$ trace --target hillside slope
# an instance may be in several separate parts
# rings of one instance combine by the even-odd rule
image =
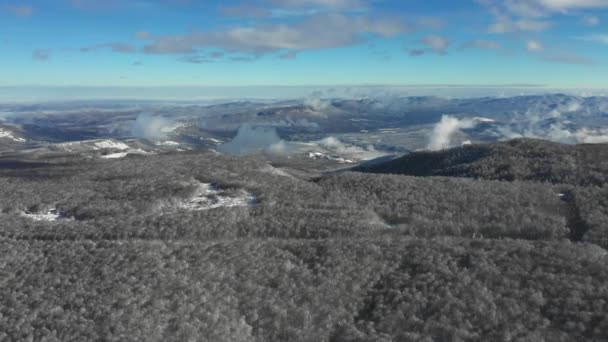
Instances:
[[[335,341],[505,340],[556,341],[600,340],[608,335],[608,274],[605,208],[603,189],[518,181],[510,182],[443,177],[418,177],[345,172],[334,173],[309,181],[307,177],[298,178],[257,159],[229,157],[210,152],[187,152],[152,155],[130,155],[114,160],[93,159],[62,153],[60,158],[17,160],[0,158],[0,340],[215,341]],[[586,225],[583,231],[576,224],[582,220]]]
[[[465,146],[443,151],[433,152],[415,152],[394,160],[374,165],[356,168],[354,170],[371,173],[382,173],[421,176],[436,176],[467,177],[496,180],[515,180],[549,182],[556,184],[587,185],[601,185],[608,182],[608,144],[592,144],[568,145],[539,140],[525,139],[518,139],[505,142]]]

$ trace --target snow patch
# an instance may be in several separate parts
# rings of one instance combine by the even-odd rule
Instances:
[[[190,198],[169,205],[169,208],[164,208],[170,213],[181,210],[194,211],[204,211],[224,207],[224,208],[241,207],[249,206],[255,204],[255,198],[249,193],[245,191],[240,191],[235,194],[228,193],[209,183],[200,183],[194,193]]]
[[[339,163],[346,164],[354,163],[354,161],[350,159],[346,159],[342,157],[334,156],[329,155],[321,152],[310,152],[309,151],[308,156],[310,159],[319,160],[321,159],[335,161]]]
[[[126,152],[121,152],[117,153],[114,153],[101,156],[102,159],[118,159],[126,157],[129,154]]]
[[[105,149],[111,149],[124,151],[130,148],[127,144],[120,142],[112,140],[84,140],[82,141],[77,141],[61,143],[54,145],[57,147],[65,150],[69,152],[73,152],[75,148],[82,151],[82,148],[95,151]]]
[[[110,140],[104,140],[102,141],[98,141],[94,143],[95,149],[109,149],[126,150],[130,148],[129,146],[121,142],[118,142]]]
[[[119,152],[103,155],[99,158],[106,159],[119,159],[124,158],[129,155],[153,155],[157,154],[153,152],[149,152],[142,149],[130,149],[127,151]]]
[[[69,218],[62,215],[61,214],[57,209],[50,209],[45,213],[39,213],[25,212],[21,213],[22,216],[30,219],[36,221],[43,221],[50,222],[62,220],[72,219],[74,218]]]
[[[157,142],[156,145],[159,146],[179,146],[180,144],[180,143],[173,141],[165,141],[161,142]]]
[[[0,128],[0,138],[5,138],[10,139],[17,142],[25,142],[26,140],[26,139],[19,137],[14,136],[13,133],[7,130]]]

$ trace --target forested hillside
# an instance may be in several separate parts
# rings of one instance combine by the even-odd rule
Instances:
[[[64,341],[68,340],[193,341],[555,341],[604,340],[608,334],[608,246],[606,190],[601,186],[579,186],[584,178],[574,172],[572,181],[545,183],[522,177],[512,182],[466,178],[405,176],[347,172],[332,173],[313,178],[290,174],[256,158],[227,157],[211,152],[187,152],[145,156],[131,155],[119,160],[86,160],[67,155],[26,160],[4,159],[0,164],[0,340]],[[537,144],[526,141],[504,145],[517,151],[518,144]],[[534,165],[530,154],[518,157]],[[569,157],[578,160],[585,152],[575,152]]]
[[[409,154],[401,158],[384,163],[376,164],[359,168],[361,172],[399,174],[419,176],[435,176],[468,177],[501,180],[523,180],[578,185],[601,185],[608,182],[608,144],[588,144],[572,145],[560,144],[542,140],[522,139],[518,139],[505,142],[466,146],[438,152],[418,152]]]

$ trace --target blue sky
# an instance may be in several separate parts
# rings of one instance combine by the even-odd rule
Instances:
[[[0,86],[31,86],[164,87],[168,86],[355,85],[369,84],[412,85],[542,85],[565,88],[608,88],[608,0],[425,0],[251,0],[247,1],[175,0],[0,0]]]

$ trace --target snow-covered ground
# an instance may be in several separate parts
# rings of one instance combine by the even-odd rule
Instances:
[[[247,193],[243,193],[241,196],[231,197],[224,194],[216,187],[211,184],[205,183],[201,183],[198,188],[193,197],[184,202],[180,203],[179,208],[193,211],[206,210],[222,207],[235,207],[251,205],[254,201],[254,197]]]
[[[22,216],[30,219],[36,221],[45,221],[49,222],[68,219],[71,219],[61,215],[59,211],[56,209],[50,209],[46,212],[38,213],[24,212],[21,214]]]
[[[149,152],[141,149],[130,149],[122,152],[118,152],[104,155],[101,156],[102,159],[119,159],[124,158],[128,155],[152,155],[157,154],[153,152]]]
[[[61,148],[70,152],[76,150],[76,151],[84,149],[94,150],[111,149],[124,151],[130,148],[130,146],[124,143],[113,140],[108,139],[106,140],[89,140],[70,142],[56,144],[57,147]]]
[[[114,153],[101,156],[102,159],[118,159],[126,157],[129,154],[126,152],[117,152],[119,153]]]
[[[179,146],[180,144],[180,143],[173,141],[164,141],[160,142],[156,142],[156,145],[159,146]]]
[[[241,191],[235,194],[229,194],[221,190],[212,184],[204,183],[200,183],[192,196],[186,199],[166,205],[162,205],[161,210],[168,213],[172,213],[183,210],[192,211],[201,211],[224,207],[226,208],[235,207],[241,207],[253,205],[256,199],[249,193],[244,191]]]
[[[320,152],[309,152],[307,156],[311,159],[316,159],[314,160],[322,159],[335,161],[339,163],[346,164],[350,164],[355,162],[354,160],[348,159],[342,158],[344,157],[333,156]]]
[[[103,149],[109,149],[126,150],[130,148],[129,146],[121,142],[119,142],[111,140],[102,140],[104,141],[99,141],[94,144],[96,148]]]
[[[25,142],[26,140],[26,139],[19,137],[14,136],[12,132],[9,131],[2,128],[0,128],[0,138],[5,138],[10,139],[17,142]]]

